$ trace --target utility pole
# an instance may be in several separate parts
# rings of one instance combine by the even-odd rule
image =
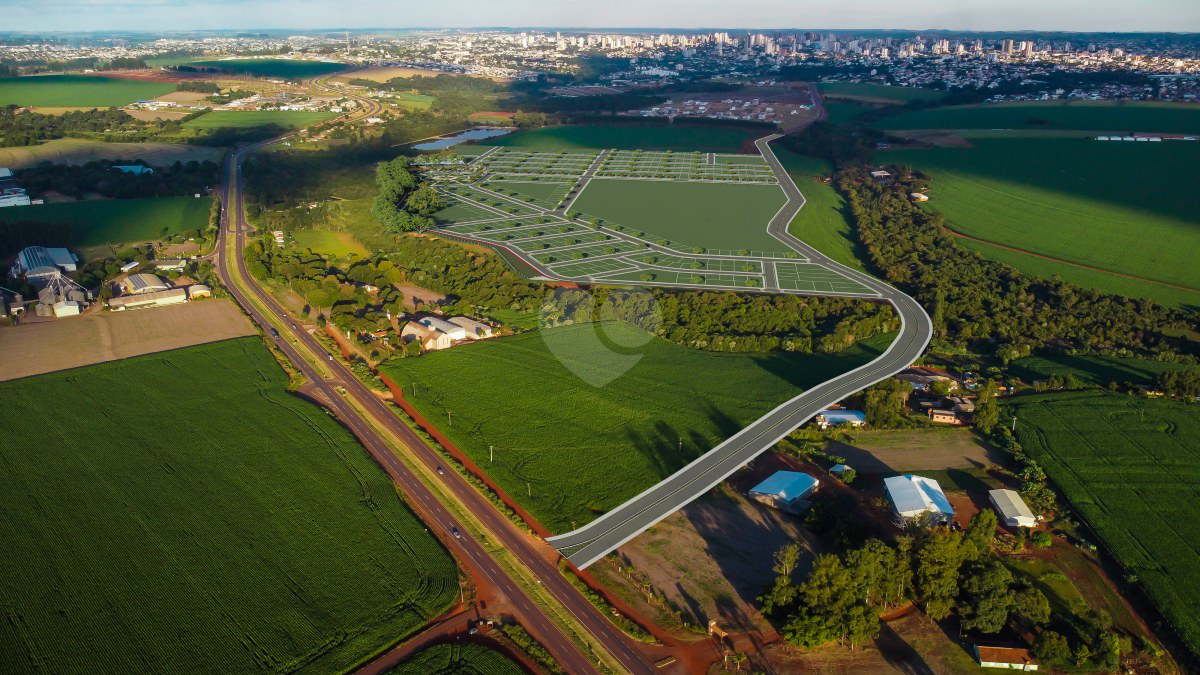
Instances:
[[[527,497],[531,497],[531,483],[527,481]]]
[[[1013,416],[1012,425],[1012,432],[1015,433],[1017,418],[1014,414]]]
[[[449,426],[453,427],[452,426],[452,421],[451,412],[447,409],[448,425]]]
[[[495,462],[494,461],[494,447],[493,445],[489,445],[489,463]]]

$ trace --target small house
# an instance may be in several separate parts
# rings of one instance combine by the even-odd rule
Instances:
[[[939,424],[961,425],[962,421],[955,410],[940,408],[931,408],[928,412],[929,419],[934,423]]]
[[[1003,489],[989,490],[989,499],[999,516],[999,521],[1010,527],[1020,527],[1033,528],[1037,523],[1037,518],[1018,493],[1012,490]]]
[[[865,412],[854,410],[824,410],[816,415],[815,420],[819,428],[823,430],[835,426],[849,426],[855,428],[865,426]]]
[[[809,507],[808,498],[818,490],[819,482],[816,478],[806,473],[791,471],[777,471],[749,491],[750,498],[759,502],[790,513],[797,513]]]
[[[974,647],[975,656],[981,667],[988,668],[1005,669],[1025,671],[1038,671],[1038,665],[1032,658],[1028,650],[1024,648],[997,646],[989,646],[976,643]]]
[[[905,521],[928,516],[930,523],[937,524],[952,521],[955,512],[936,480],[914,475],[903,475],[886,478],[884,484],[888,499],[892,502],[896,523],[902,525]]]

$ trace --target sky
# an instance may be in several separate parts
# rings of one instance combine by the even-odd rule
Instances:
[[[658,27],[665,28],[726,27],[762,28],[897,29],[942,29],[972,31],[1155,31],[1200,32],[1200,0],[555,0],[209,0],[0,0],[0,31],[152,30],[378,28],[510,26],[515,27],[566,26],[586,28]]]

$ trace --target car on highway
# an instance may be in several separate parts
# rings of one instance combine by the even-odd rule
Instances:
[[[334,359],[332,354],[327,354],[327,358],[329,361],[333,361]]]
[[[444,475],[444,471],[442,467],[437,465],[436,470],[439,475]]]
[[[274,339],[279,340],[281,337],[279,333],[274,327],[269,327],[269,331],[271,335]]]
[[[460,539],[461,538],[461,534],[460,533],[456,527],[451,527],[451,531],[453,535],[456,539]]]

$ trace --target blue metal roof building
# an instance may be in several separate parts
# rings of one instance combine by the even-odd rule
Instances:
[[[885,488],[892,503],[897,517],[901,522],[905,519],[916,518],[928,513],[931,522],[936,523],[946,522],[953,518],[954,510],[936,480],[914,475],[892,476],[884,480]]]
[[[801,509],[807,506],[806,498],[816,491],[820,481],[807,473],[791,471],[778,471],[749,491],[749,496],[753,499],[786,510],[792,510]]]

